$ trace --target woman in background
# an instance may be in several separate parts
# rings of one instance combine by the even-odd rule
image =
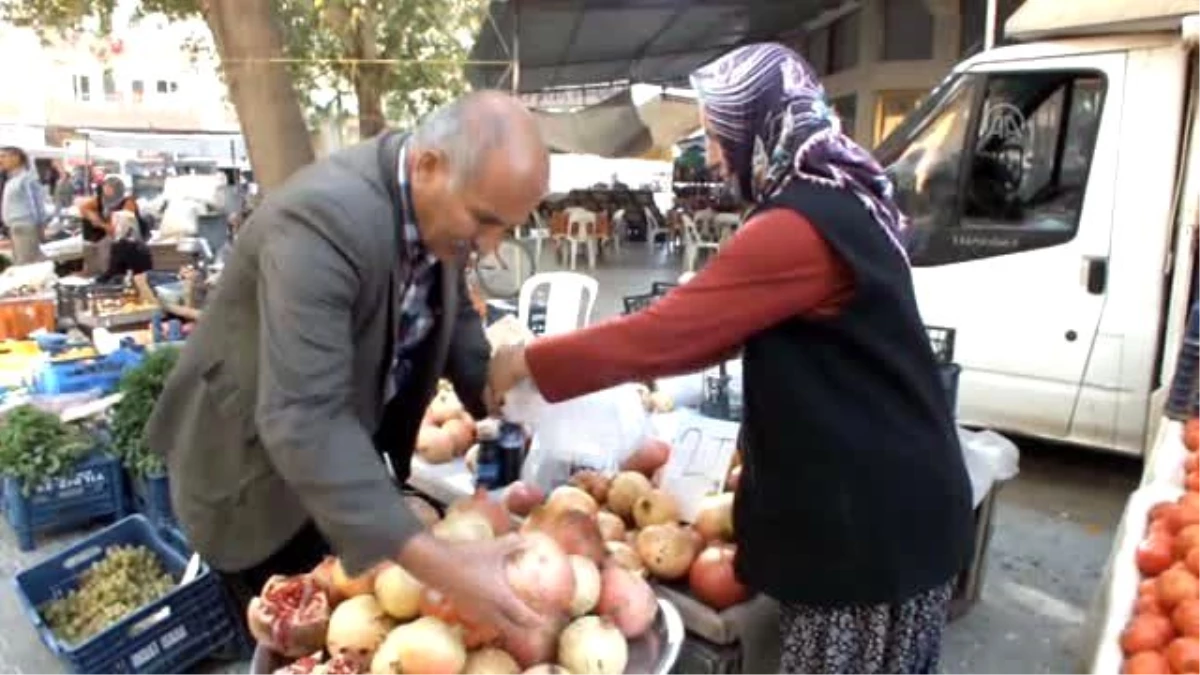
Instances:
[[[893,201],[891,184],[870,154],[843,135],[812,69],[795,52],[774,43],[742,47],[693,73],[710,162],[754,208],[736,233],[695,277],[639,313],[496,352],[489,385],[498,396],[528,376],[553,403],[628,382],[694,372],[743,350],[744,418],[741,427],[742,472],[735,499],[736,573],[743,583],[781,603],[782,673],[936,673],[952,583],[970,558],[974,528],[970,488],[952,414],[917,306],[903,240],[907,223]]]
[[[0,148],[0,166],[6,174],[0,200],[0,217],[7,228],[12,245],[13,262],[18,265],[36,262],[41,258],[40,245],[47,216],[42,189],[36,171],[31,169],[29,158],[23,150],[12,146]]]
[[[127,194],[123,181],[114,174],[104,178],[97,188],[95,196],[80,205],[80,213],[84,220],[82,232],[84,243],[83,275],[88,276],[98,276],[107,272],[109,268],[114,229],[113,214],[119,211],[134,213],[136,219],[137,209],[136,200]]]
[[[104,283],[123,280],[128,274],[136,275],[152,270],[152,255],[148,245],[142,241],[137,215],[129,211],[122,210],[112,214],[111,219],[113,226],[112,242],[110,247],[109,264],[106,272],[97,278],[97,282]]]

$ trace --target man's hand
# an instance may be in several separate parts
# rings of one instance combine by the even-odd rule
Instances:
[[[508,391],[530,375],[525,358],[524,347],[519,345],[507,345],[498,347],[493,354],[488,368],[488,388],[487,392],[489,408],[493,414],[497,413],[503,405],[504,399]]]
[[[540,629],[549,619],[539,614],[518,597],[508,581],[505,570],[509,556],[518,549],[519,541],[515,535],[495,540],[476,542],[444,542],[433,539],[431,535],[421,533],[404,547],[400,563],[423,582],[442,592],[460,612],[466,612],[472,620],[493,627],[508,635]]]

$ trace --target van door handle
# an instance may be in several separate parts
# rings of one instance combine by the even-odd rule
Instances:
[[[1089,294],[1100,295],[1104,293],[1107,285],[1107,257],[1098,257],[1084,256],[1084,280],[1086,289]]]

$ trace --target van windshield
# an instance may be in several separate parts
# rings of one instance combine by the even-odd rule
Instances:
[[[951,235],[1001,233],[1011,245],[985,255],[997,255],[1070,241],[1078,225],[1087,173],[1098,128],[1105,86],[1104,76],[1096,72],[1047,70],[1006,73],[965,73],[948,80],[881,145],[876,154],[894,182],[897,202],[910,220],[914,264],[945,264],[981,255],[961,243],[982,239]]]

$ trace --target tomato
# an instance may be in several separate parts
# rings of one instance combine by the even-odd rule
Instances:
[[[1195,471],[1200,468],[1200,456],[1196,453],[1190,453],[1185,457],[1184,466],[1185,473]]]
[[[1200,673],[1200,642],[1194,637],[1181,637],[1172,641],[1167,648],[1166,654],[1172,671],[1179,674],[1193,674]]]
[[[1186,490],[1193,492],[1200,490],[1200,473],[1194,470],[1186,473],[1184,484]]]
[[[1200,599],[1194,598],[1188,598],[1177,605],[1171,615],[1172,623],[1179,634],[1185,637],[1200,637]]]
[[[1134,606],[1134,615],[1153,614],[1166,615],[1160,604],[1156,595],[1152,593],[1145,595],[1139,595]]]
[[[1174,543],[1174,549],[1175,557],[1182,560],[1190,550],[1200,545],[1200,525],[1194,524],[1189,524],[1181,529],[1175,538]]]
[[[1175,503],[1164,501],[1155,504],[1149,511],[1148,516],[1148,522],[1153,523],[1163,518],[1167,511],[1168,511],[1179,506]]]
[[[1194,574],[1200,575],[1200,547],[1194,547],[1185,555],[1185,565],[1188,570]]]
[[[1153,577],[1165,571],[1174,561],[1172,550],[1172,542],[1168,535],[1152,534],[1139,544],[1136,551],[1136,563],[1140,572],[1147,577]]]
[[[1200,587],[1197,582],[1197,578],[1185,569],[1173,567],[1162,573],[1156,580],[1156,588],[1161,606],[1165,609],[1172,610],[1180,603],[1188,599],[1195,599],[1200,593]]]
[[[1160,675],[1170,672],[1170,665],[1168,659],[1161,653],[1157,651],[1146,651],[1137,653],[1126,659],[1122,666],[1122,673],[1130,675]]]
[[[1185,446],[1189,451],[1196,452],[1200,446],[1200,418],[1190,418],[1185,424],[1183,437]]]
[[[1146,595],[1156,595],[1156,583],[1154,579],[1145,579],[1139,583],[1138,592],[1139,597]]]
[[[1171,620],[1164,616],[1155,614],[1138,615],[1132,619],[1121,634],[1120,639],[1120,645],[1124,654],[1130,655],[1145,651],[1152,651],[1159,650],[1166,646],[1174,636],[1174,630]]]

